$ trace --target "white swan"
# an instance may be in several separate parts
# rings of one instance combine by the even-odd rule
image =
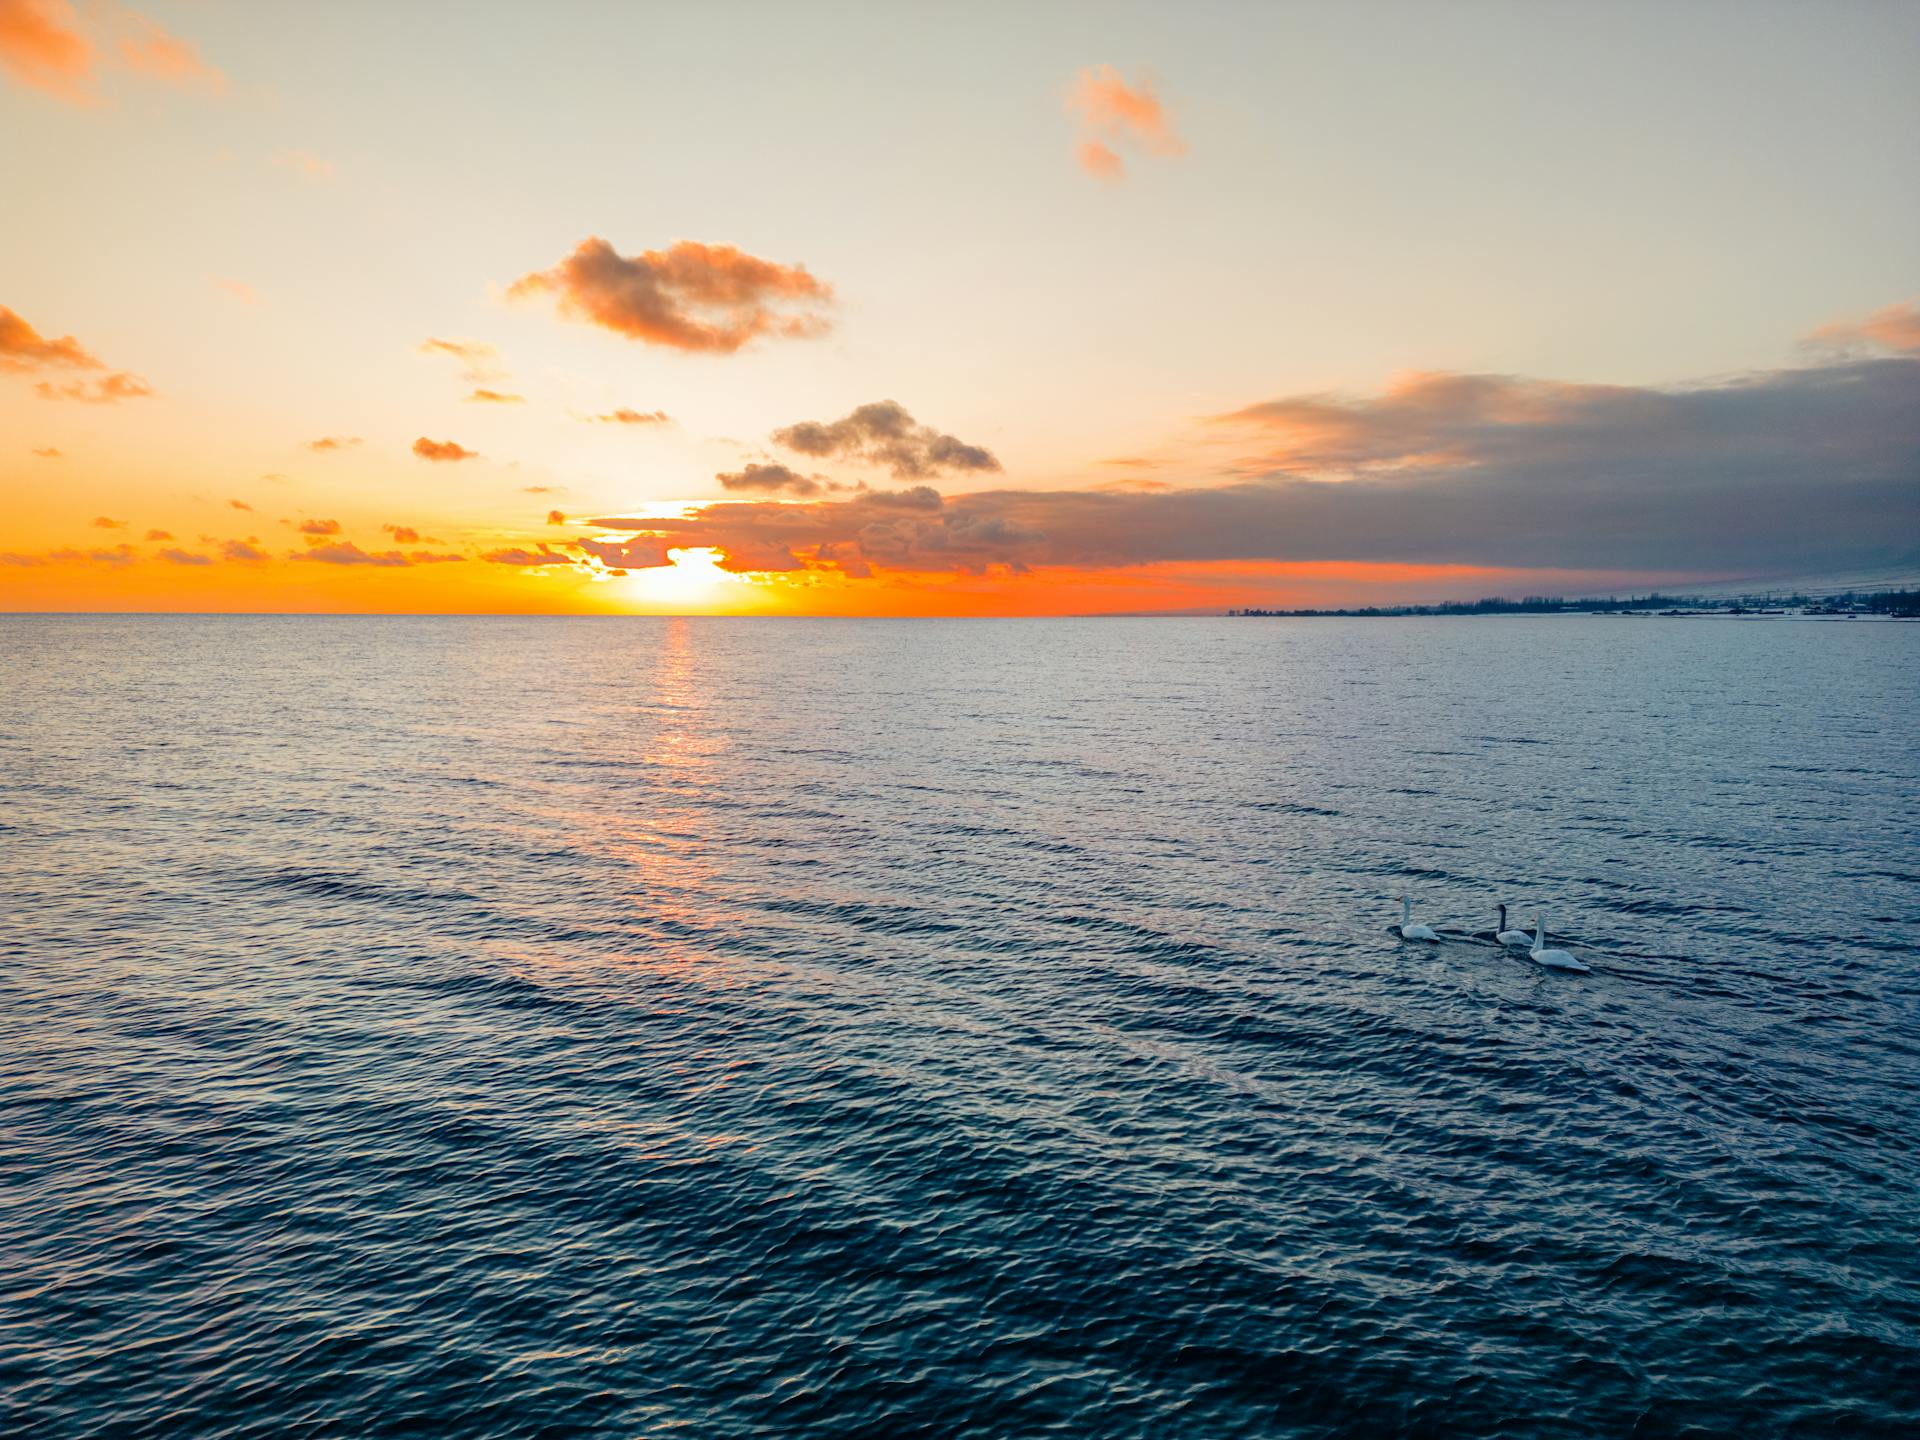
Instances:
[[[1537,918],[1532,946],[1528,956],[1536,963],[1546,968],[1579,973],[1591,973],[1591,968],[1566,951],[1546,948],[1544,924],[1542,919]]]
[[[1534,937],[1524,929],[1512,929],[1508,927],[1507,912],[1508,908],[1502,903],[1499,907],[1499,923],[1494,938],[1497,944],[1510,948],[1531,949],[1534,943]]]
[[[1402,917],[1398,930],[1399,936],[1404,940],[1437,941],[1441,938],[1434,929],[1424,924],[1410,923],[1410,897],[1402,896]]]

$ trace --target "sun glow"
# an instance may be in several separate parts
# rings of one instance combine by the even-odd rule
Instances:
[[[721,551],[711,548],[670,549],[671,565],[631,571],[615,580],[624,601],[645,609],[672,612],[739,608],[750,603],[757,587],[750,578],[722,569],[718,562]]]

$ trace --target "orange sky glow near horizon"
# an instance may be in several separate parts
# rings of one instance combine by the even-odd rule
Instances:
[[[0,0],[0,128],[0,179],[17,220],[0,234],[0,611],[955,616],[1210,613],[1913,574],[1920,565],[1920,204],[1905,183],[1920,23],[1864,10],[1831,27],[1772,11],[1737,37],[1693,17],[1515,16],[1200,10],[1191,24],[1113,17],[1095,54],[1069,8],[988,25],[1004,64],[985,82],[964,58],[983,31],[960,15],[928,16],[926,35],[874,36],[856,4],[779,17],[725,6],[671,22],[684,55],[834,60],[876,78],[914,66],[916,94],[821,93],[784,78],[724,105],[711,83],[731,67],[695,58],[636,93],[619,59],[656,49],[640,13],[600,12],[602,48],[559,81],[525,73],[553,33],[511,6],[407,11],[376,42],[363,16],[220,3],[152,8]],[[1548,105],[1500,57],[1544,50],[1607,54],[1641,80],[1636,95],[1572,76]],[[1414,132],[1473,162],[1457,194],[1438,192]],[[427,40],[454,62],[419,76],[401,57]],[[1843,265],[1820,215],[1853,216]],[[889,176],[886,205],[852,200],[867,175]]]

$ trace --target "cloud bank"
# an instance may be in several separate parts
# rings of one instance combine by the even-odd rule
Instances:
[[[762,500],[710,504],[675,520],[603,518],[592,523],[668,548],[718,547],[729,570],[976,573],[1041,566],[1088,568],[1225,560],[1394,562],[1758,577],[1845,573],[1920,561],[1920,357],[1882,345],[1872,354],[1674,389],[1574,385],[1509,376],[1418,375],[1375,397],[1281,396],[1215,418],[1211,432],[1250,449],[1235,480],[1153,489],[998,490],[945,498],[926,486],[788,503]]]

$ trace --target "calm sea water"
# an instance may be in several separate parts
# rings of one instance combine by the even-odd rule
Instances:
[[[1250,1436],[1395,1431],[1529,1435],[1910,1433],[1920,1422],[1920,628],[1893,624],[1643,620],[910,622],[67,618],[0,620],[0,1431],[9,1436]],[[1594,967],[1565,977],[1474,942],[1406,946],[1387,932],[1404,892],[1431,923],[1485,930],[1503,900]]]

